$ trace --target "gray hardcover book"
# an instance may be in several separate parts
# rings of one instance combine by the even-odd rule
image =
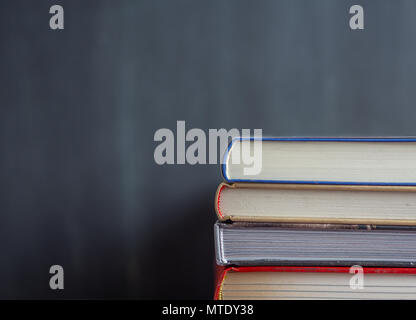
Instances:
[[[264,265],[275,266],[279,265],[344,266],[358,265],[363,266],[392,267],[416,267],[416,229],[412,227],[390,227],[327,225],[312,225],[241,223],[230,224],[217,222],[215,226],[216,260],[219,265],[259,266]]]

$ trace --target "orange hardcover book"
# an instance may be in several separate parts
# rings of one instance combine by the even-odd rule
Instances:
[[[246,183],[221,183],[217,190],[215,200],[215,208],[219,221],[271,222],[292,223],[322,223],[355,224],[400,225],[416,225],[416,186],[377,186],[355,185],[324,185],[290,184]]]

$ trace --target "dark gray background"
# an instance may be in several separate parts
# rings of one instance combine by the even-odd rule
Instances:
[[[3,1],[0,5],[0,298],[211,298],[213,291],[213,199],[216,187],[221,180],[219,165],[183,165],[159,166],[153,161],[154,132],[161,127],[175,129],[177,120],[186,120],[187,128],[262,128],[265,135],[415,135],[416,1],[355,1],[311,0],[261,1],[248,0],[46,1]],[[49,6],[60,3],[65,8],[65,31],[49,30]],[[65,269],[65,291],[49,290],[49,266],[60,263]],[[365,31],[349,30],[349,6],[359,3],[365,9]]]

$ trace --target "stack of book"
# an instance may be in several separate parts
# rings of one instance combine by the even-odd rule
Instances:
[[[263,138],[262,143],[262,167],[260,173],[252,176],[244,175],[244,163],[236,164],[232,161],[233,154],[248,146],[253,151],[254,140],[250,139],[234,139],[228,148],[222,168],[224,183],[220,184],[216,193],[215,206],[219,221],[215,226],[216,262],[221,267],[218,275],[215,295],[215,299],[416,299],[416,139],[410,138]]]

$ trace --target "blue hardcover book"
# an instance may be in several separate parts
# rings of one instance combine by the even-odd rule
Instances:
[[[376,185],[416,185],[416,137],[358,138],[295,138],[235,138],[230,144],[224,156],[222,167],[222,173],[225,180],[229,182],[284,183],[315,184]]]

